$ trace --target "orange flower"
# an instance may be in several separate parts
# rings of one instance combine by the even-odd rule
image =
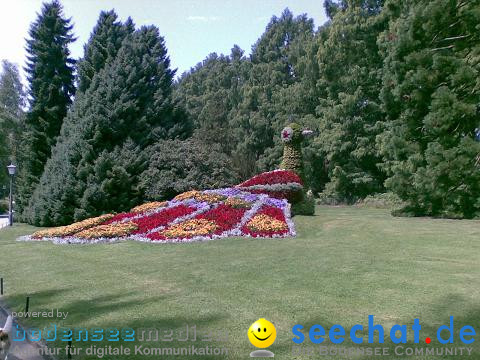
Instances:
[[[57,227],[38,231],[32,235],[33,238],[50,237],[56,237],[67,236],[72,235],[80,231],[99,225],[115,216],[112,214],[106,214],[98,217],[91,218],[66,226]]]
[[[251,231],[278,231],[287,230],[288,228],[287,224],[272,217],[264,214],[254,216],[246,225]]]
[[[214,232],[217,228],[215,222],[204,219],[192,219],[172,226],[168,229],[164,230],[163,233],[166,237],[173,238],[179,238],[195,236],[203,236],[208,235]]]
[[[130,233],[138,228],[137,224],[130,222],[126,222],[124,223],[116,224],[100,225],[93,228],[87,229],[74,235],[77,237],[91,239],[99,238],[104,237],[110,238],[111,237],[122,237],[130,234]]]
[[[136,213],[140,213],[166,206],[168,203],[165,201],[161,201],[163,202],[151,202],[147,203],[134,207],[131,211],[131,212]]]
[[[233,208],[249,208],[253,205],[251,203],[239,198],[234,197],[230,197],[225,201],[225,205],[229,206]]]
[[[226,199],[226,196],[213,193],[199,193],[194,196],[195,200],[202,202],[216,203],[225,199]]]
[[[194,190],[186,192],[185,192],[174,197],[176,198],[172,199],[174,200],[180,201],[192,198],[199,193],[198,191]]]
[[[198,201],[203,202],[215,203],[223,200],[226,199],[226,196],[218,194],[201,192],[196,190],[192,190],[178,195],[174,198],[174,200],[179,201],[190,199],[194,199]]]

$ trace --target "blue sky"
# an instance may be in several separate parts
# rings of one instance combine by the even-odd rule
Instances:
[[[327,21],[322,0],[240,0],[236,1],[224,0],[78,0],[61,0],[66,17],[72,17],[75,34],[79,39],[70,47],[73,57],[78,58],[83,55],[83,45],[87,40],[97,20],[100,11],[114,9],[123,21],[130,15],[137,26],[153,24],[158,27],[162,36],[164,36],[173,68],[178,68],[177,75],[193,66],[212,52],[229,54],[233,45],[237,44],[249,55],[251,47],[263,32],[272,15],[280,15],[284,8],[288,7],[295,15],[306,13],[315,20],[315,28]],[[24,40],[27,36],[29,25],[35,18],[41,7],[42,0],[9,0],[8,11],[3,11],[0,16],[0,59],[7,59],[23,67],[25,59]]]

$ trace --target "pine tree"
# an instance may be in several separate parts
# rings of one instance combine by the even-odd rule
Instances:
[[[319,134],[316,138],[314,147],[322,153],[327,165],[330,181],[325,185],[324,195],[340,202],[353,202],[370,194],[382,191],[385,174],[377,167],[381,159],[378,155],[374,146],[376,137],[382,130],[381,126],[384,116],[380,106],[379,95],[381,84],[381,76],[382,60],[376,42],[377,37],[387,24],[384,18],[371,11],[365,2],[348,1],[336,13],[330,25],[318,39],[319,43],[317,57],[320,74],[316,86],[320,98],[316,111],[319,122],[317,129]]]
[[[119,18],[113,9],[107,12],[102,11],[96,25],[93,30],[88,41],[84,46],[84,57],[78,62],[78,91],[83,92],[87,90],[91,83],[93,76],[97,73],[104,67],[106,63],[114,59],[126,36],[134,31],[134,25],[130,18],[123,24],[117,20]]]
[[[0,167],[2,171],[0,171],[0,186],[6,182],[7,178],[7,173],[3,169],[12,161],[18,165],[18,154],[19,140],[24,120],[24,113],[23,108],[25,104],[25,97],[17,66],[4,59],[2,62],[2,71],[0,75]]]
[[[27,42],[28,61],[25,69],[28,75],[29,89],[29,111],[26,117],[26,124],[23,141],[22,157],[19,182],[18,201],[21,212],[26,205],[43,172],[45,164],[51,153],[51,148],[55,145],[63,121],[75,90],[74,85],[74,61],[70,56],[68,45],[74,41],[70,19],[65,19],[60,1],[55,0],[49,3],[44,3],[36,21],[31,25]]]
[[[243,97],[234,116],[231,121],[231,127],[235,129],[234,135],[239,141],[233,155],[237,163],[244,164],[253,163],[249,168],[251,173],[241,172],[244,178],[251,176],[258,171],[271,170],[279,165],[282,154],[282,145],[280,139],[280,133],[282,128],[291,122],[290,118],[292,114],[287,107],[283,106],[285,98],[282,91],[292,86],[300,80],[297,73],[297,65],[299,58],[298,50],[304,42],[313,37],[313,21],[304,14],[296,17],[286,8],[279,17],[272,17],[264,33],[253,46],[248,70],[249,75],[243,87]]]
[[[17,66],[14,64],[6,60],[2,60],[2,71],[0,77],[0,109],[7,112],[13,116],[20,118],[23,113],[23,109],[25,105],[25,95]]]
[[[385,64],[382,93],[383,105],[389,120],[386,130],[379,140],[379,148],[385,159],[385,168],[389,175],[386,185],[409,204],[402,212],[409,214],[472,218],[480,215],[480,144],[476,139],[476,130],[479,126],[479,106],[480,90],[478,84],[480,72],[480,39],[478,29],[479,2],[437,0],[431,1],[422,0],[414,2],[389,1],[388,8],[391,19],[389,28],[383,35],[381,40],[385,55]]]
[[[142,201],[143,195],[138,186],[139,176],[147,166],[143,151],[158,140],[177,137],[183,138],[189,135],[190,124],[183,122],[183,113],[177,109],[171,95],[174,71],[170,69],[165,42],[154,26],[142,28],[126,36],[114,59],[110,60],[93,76],[90,86],[76,100],[67,122],[63,128],[61,138],[48,163],[40,184],[33,197],[29,209],[29,222],[37,224],[62,224],[92,216],[108,211],[123,211]]]

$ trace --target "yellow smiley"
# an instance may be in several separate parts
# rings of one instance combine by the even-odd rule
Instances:
[[[272,345],[276,338],[276,330],[273,324],[269,321],[263,318],[260,318],[249,327],[248,332],[248,338],[252,345],[258,348],[266,348]]]

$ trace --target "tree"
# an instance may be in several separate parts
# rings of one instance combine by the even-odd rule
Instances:
[[[23,113],[23,109],[25,105],[25,95],[17,66],[7,60],[2,60],[2,71],[0,77],[0,108],[4,111],[6,111],[13,116],[20,118]]]
[[[384,166],[389,175],[385,185],[409,204],[402,212],[406,214],[472,218],[480,215],[480,166],[479,162],[480,144],[476,139],[476,130],[479,126],[479,106],[480,90],[478,86],[480,41],[478,30],[478,1],[467,2],[439,0],[429,1],[424,0],[416,2],[389,1],[387,6],[391,20],[389,28],[380,39],[385,55],[385,63],[382,93],[383,106],[388,116],[388,121],[385,131],[378,139],[379,149],[385,160]]]
[[[36,21],[30,26],[26,49],[28,53],[26,71],[28,75],[29,89],[29,110],[27,114],[23,139],[22,157],[20,171],[18,201],[21,212],[26,205],[43,172],[45,164],[51,153],[51,148],[55,145],[63,121],[75,90],[74,85],[74,61],[70,56],[68,45],[75,40],[71,32],[73,27],[70,23],[70,19],[65,19],[60,1],[55,0],[49,3],[44,3]]]
[[[229,165],[229,158],[221,152],[219,146],[206,146],[201,140],[193,138],[185,141],[173,140],[164,140],[152,146],[148,151],[150,160],[148,168],[141,176],[141,184],[146,197],[151,200],[170,200],[177,194],[194,189],[200,190],[225,187],[234,185],[237,180]]]
[[[328,166],[329,181],[325,187],[324,194],[342,202],[353,202],[370,194],[383,191],[384,173],[377,167],[381,159],[374,146],[376,137],[381,131],[384,118],[379,99],[379,93],[381,86],[381,76],[382,60],[375,40],[386,25],[385,19],[381,16],[371,12],[364,2],[347,1],[345,7],[339,9],[328,27],[321,36],[317,38],[319,42],[317,56],[319,76],[316,86],[319,100],[316,110],[316,115],[319,120],[317,129],[319,134],[314,141],[314,145],[322,154]]]
[[[19,143],[19,139],[24,119],[24,115],[23,108],[25,104],[25,97],[17,66],[6,60],[2,60],[2,71],[0,75],[0,167],[2,171],[0,171],[0,187],[7,183],[7,174],[4,170],[11,160],[18,164],[17,157]]]
[[[169,60],[164,40],[154,26],[141,28],[126,36],[114,59],[108,61],[93,77],[90,85],[85,92],[75,99],[75,103],[62,130],[61,137],[46,167],[39,186],[36,190],[28,209],[28,221],[35,224],[62,224],[110,211],[128,210],[132,204],[140,202],[144,197],[138,186],[138,176],[145,168],[144,149],[163,139],[188,137],[192,128],[182,112],[178,109],[171,96],[174,71],[169,68]]]
[[[93,76],[101,70],[107,63],[115,58],[126,36],[134,31],[134,24],[129,17],[124,25],[118,20],[118,16],[113,9],[107,12],[103,11],[100,13],[98,21],[91,34],[89,40],[84,46],[84,57],[78,62],[78,91],[83,92],[87,90],[91,83]]]
[[[233,154],[234,159],[241,164],[251,164],[248,168],[251,172],[242,171],[242,178],[248,178],[258,171],[272,170],[280,164],[282,153],[282,146],[280,140],[280,132],[284,126],[291,122],[291,109],[286,104],[290,88],[300,81],[297,67],[301,53],[302,45],[307,43],[314,36],[313,21],[304,14],[296,17],[286,8],[279,17],[272,17],[264,33],[252,47],[252,52],[248,69],[248,77],[242,89],[242,101],[231,120],[231,127],[235,130],[234,135],[239,141]]]
[[[353,0],[324,0],[324,7],[328,18],[333,19],[336,14],[340,12],[345,11],[349,6],[353,6],[360,7],[370,15],[374,15],[379,14],[383,7],[385,0],[359,0],[361,1]]]

